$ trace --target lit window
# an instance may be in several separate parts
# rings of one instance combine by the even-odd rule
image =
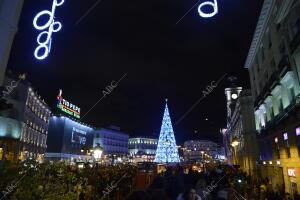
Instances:
[[[299,127],[297,128],[296,129],[296,136],[300,136],[300,127]]]
[[[284,140],[288,140],[288,133],[285,133],[283,134]]]

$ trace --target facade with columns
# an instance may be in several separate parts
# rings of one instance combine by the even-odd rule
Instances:
[[[262,178],[268,176],[274,189],[278,188],[292,195],[296,190],[300,191],[300,145],[299,141],[300,133],[296,133],[300,125],[300,89],[299,85],[300,71],[300,5],[299,1],[289,0],[265,0],[261,12],[253,38],[245,65],[249,72],[250,76],[252,94],[254,98],[254,104],[255,124],[259,147],[259,158],[258,162]]]

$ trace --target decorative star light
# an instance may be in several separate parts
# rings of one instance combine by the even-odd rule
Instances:
[[[204,18],[209,18],[215,16],[218,12],[218,5],[217,0],[212,1],[214,2],[208,1],[204,2],[199,5],[198,10],[200,16]],[[203,12],[202,8],[206,6],[211,6],[213,8],[213,12],[209,13],[207,13]]]
[[[44,30],[46,31],[44,31],[39,34],[37,38],[37,42],[39,45],[35,50],[34,55],[37,59],[42,60],[46,58],[49,54],[51,50],[52,37],[52,33],[54,33],[60,31],[62,27],[61,23],[57,21],[55,21],[55,13],[56,7],[61,6],[64,2],[64,0],[53,0],[52,9],[51,11],[47,10],[42,11],[38,13],[35,17],[33,21],[33,25],[36,29],[41,31]],[[40,17],[45,16],[43,15],[48,15],[49,19],[44,25],[38,25],[38,21]],[[42,49],[44,49],[44,50],[41,54]],[[47,29],[49,30],[45,30],[45,29]]]

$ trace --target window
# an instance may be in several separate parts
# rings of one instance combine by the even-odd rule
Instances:
[[[292,28],[292,33],[293,31],[294,37],[300,30],[300,21],[298,18],[295,24],[294,24]]]
[[[290,95],[292,102],[295,98],[295,92],[293,87],[289,88],[289,90]]]
[[[283,134],[283,138],[285,143],[285,148],[287,155],[288,159],[289,158],[291,157],[290,153],[290,149],[288,141],[288,133],[287,132]]]
[[[265,80],[268,80],[268,70],[267,70],[264,72],[264,76]]]
[[[272,120],[274,117],[274,109],[272,105],[270,108],[270,114]]]
[[[271,46],[272,48],[272,42],[271,33],[269,30],[267,33],[268,46],[270,50]]]
[[[276,30],[279,31],[280,31],[281,25],[280,23],[276,25]]]
[[[262,79],[259,83],[259,89],[262,90],[263,88],[263,86]]]
[[[276,71],[276,64],[274,59],[273,57],[270,63],[271,69],[274,71]]]
[[[260,69],[259,60],[258,61],[258,56],[256,56],[255,61],[256,59],[257,72],[258,73]]]
[[[261,52],[262,62],[265,60],[264,47],[261,47]]]
[[[285,45],[283,40],[282,39],[279,47],[279,51],[281,55],[284,55],[286,51]]]
[[[298,151],[298,155],[300,158],[300,127],[297,127],[296,130],[296,142]]]
[[[279,112],[282,112],[283,110],[283,103],[281,98],[280,97],[278,101],[279,105],[278,106]]]

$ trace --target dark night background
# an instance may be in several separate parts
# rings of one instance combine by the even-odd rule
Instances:
[[[52,50],[50,56],[43,61],[36,60],[33,55],[33,51],[37,47],[36,38],[39,32],[33,28],[32,21],[35,15],[42,10],[51,9],[52,0],[26,0],[22,12],[19,29],[14,41],[8,67],[14,73],[28,73],[27,78],[49,105],[53,106],[59,89],[63,89],[63,97],[81,108],[81,117],[103,96],[102,92],[113,80],[117,81],[126,73],[128,74],[111,93],[103,99],[99,103],[82,121],[98,127],[104,127],[112,124],[120,126],[122,130],[128,132],[131,136],[146,135],[158,137],[165,103],[164,99],[169,98],[168,103],[178,145],[189,139],[211,139],[217,142],[221,142],[220,128],[224,127],[226,123],[226,105],[224,89],[230,84],[225,78],[212,93],[203,100],[176,126],[175,122],[202,96],[202,92],[213,80],[217,81],[223,75],[238,77],[239,86],[249,88],[248,71],[243,67],[250,45],[262,4],[261,0],[218,0],[219,6],[219,14],[206,20],[198,15],[197,6],[176,25],[176,22],[198,1],[185,1],[155,0],[151,1],[135,0],[127,1],[103,0],[76,26],[76,22],[97,0],[66,0],[64,5],[56,9],[56,20],[61,21],[64,28],[59,32],[53,34]]]

